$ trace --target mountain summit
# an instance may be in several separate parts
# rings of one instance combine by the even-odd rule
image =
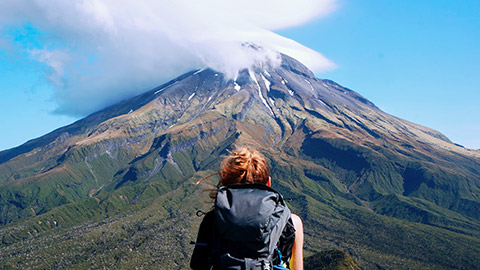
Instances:
[[[186,231],[196,231],[192,213],[197,209],[209,209],[203,205],[206,195],[193,185],[194,180],[218,169],[221,156],[236,145],[252,146],[265,154],[270,164],[275,188],[291,199],[291,208],[305,220],[307,254],[337,247],[348,250],[360,267],[454,268],[461,264],[468,268],[480,263],[478,256],[480,240],[480,153],[454,144],[439,132],[392,116],[382,111],[361,95],[332,81],[318,79],[302,63],[282,54],[282,64],[276,68],[268,65],[242,70],[235,79],[229,79],[220,73],[208,68],[187,73],[157,88],[93,114],[77,122],[15,148],[0,152],[0,218],[4,249],[19,250],[12,247],[21,241],[35,241],[59,227],[67,232],[76,226],[87,226],[82,237],[91,236],[111,225],[94,223],[105,216],[112,224],[129,216],[147,229],[130,232],[134,235],[146,235],[153,224],[162,224],[164,232],[177,232],[178,225]],[[166,265],[178,264],[189,255],[189,248],[182,245],[175,259],[160,254],[150,257],[163,256]],[[137,245],[144,248],[156,244],[148,241]],[[211,188],[214,183],[206,181],[201,188]],[[105,247],[104,254],[119,255]],[[154,260],[142,253],[145,261]],[[155,214],[147,211],[142,209],[156,209]],[[177,237],[186,241],[184,234]]]

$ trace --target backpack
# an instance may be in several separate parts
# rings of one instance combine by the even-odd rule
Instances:
[[[199,228],[199,233],[190,264],[192,269],[260,270],[272,269],[282,269],[281,265],[289,261],[294,240],[295,232],[290,216],[290,211],[280,194],[268,186],[260,184],[238,184],[221,187],[218,191],[214,210],[207,213]]]

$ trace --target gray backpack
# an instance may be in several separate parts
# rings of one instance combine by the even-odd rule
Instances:
[[[282,269],[275,265],[278,261],[278,257],[282,258],[278,246],[287,244],[290,251],[294,240],[294,230],[290,219],[291,213],[280,194],[268,186],[259,184],[237,184],[219,188],[215,203],[214,216],[214,230],[210,258],[213,269],[249,270]],[[280,239],[287,229],[291,232],[287,239]],[[286,228],[287,222],[290,228]],[[289,243],[282,243],[288,241]]]

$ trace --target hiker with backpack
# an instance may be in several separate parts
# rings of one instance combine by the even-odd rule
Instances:
[[[271,188],[270,172],[265,159],[259,152],[245,147],[233,151],[221,162],[220,179],[217,188],[210,193],[210,197],[215,201],[213,210],[205,214],[200,226],[190,264],[193,270],[207,269],[256,270],[279,269],[303,269],[303,227],[301,219],[297,215],[291,214],[281,195]],[[198,181],[197,184],[203,181],[207,177]]]

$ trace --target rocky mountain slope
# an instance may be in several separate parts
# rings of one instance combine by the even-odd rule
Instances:
[[[318,79],[302,64],[284,55],[281,67],[263,66],[241,71],[236,79],[228,79],[212,69],[192,71],[148,92],[93,114],[77,122],[15,148],[0,152],[0,234],[2,238],[0,265],[9,266],[26,264],[49,267],[84,267],[90,265],[121,266],[158,264],[180,269],[186,266],[191,249],[187,243],[194,238],[199,221],[195,216],[196,209],[208,210],[206,189],[213,187],[217,180],[212,178],[197,186],[192,184],[199,178],[218,169],[222,155],[237,145],[249,145],[264,153],[270,164],[275,188],[288,198],[293,211],[299,214],[305,222],[307,255],[334,248],[346,250],[361,268],[432,269],[474,268],[480,261],[480,153],[454,144],[437,131],[386,114],[362,96],[329,80]],[[62,256],[52,256],[61,250]]]

